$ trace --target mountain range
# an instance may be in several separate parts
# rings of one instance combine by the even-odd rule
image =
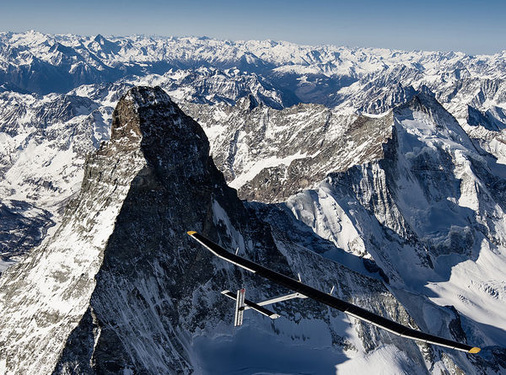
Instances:
[[[505,335],[506,198],[506,54],[467,56],[461,53],[411,52],[326,46],[312,47],[272,41],[227,42],[207,38],[91,37],[29,33],[0,33],[0,194],[2,277],[0,282],[1,330],[0,368],[6,373],[306,373],[367,373],[381,364],[387,373],[502,373],[506,367]],[[305,282],[325,290],[334,286],[337,296],[426,332],[483,347],[482,354],[473,356],[407,341],[306,301],[286,302],[276,324],[251,314],[239,331],[230,327],[232,307],[221,299],[220,289],[248,286],[255,300],[284,292],[211,259],[183,236],[187,230],[200,230],[217,242],[289,275],[301,274]],[[228,361],[216,360],[222,353]]]

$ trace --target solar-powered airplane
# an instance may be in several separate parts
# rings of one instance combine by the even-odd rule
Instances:
[[[326,293],[304,284],[299,280],[292,279],[232,253],[215,243],[194,231],[189,231],[188,234],[194,239],[215,255],[237,266],[289,289],[295,292],[288,295],[257,303],[245,299],[245,289],[239,289],[236,294],[226,290],[221,293],[236,301],[234,325],[239,326],[243,323],[243,314],[245,309],[252,309],[275,320],[279,315],[269,310],[263,306],[295,298],[310,298],[339,310],[349,315],[379,327],[402,337],[446,347],[470,353],[478,353],[482,349],[451,340],[428,334],[404,326],[398,323],[378,315]]]

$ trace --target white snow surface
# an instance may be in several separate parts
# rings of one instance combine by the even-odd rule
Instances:
[[[441,306],[453,305],[460,313],[478,323],[485,334],[483,340],[485,345],[500,345],[504,340],[506,329],[506,313],[505,309],[506,291],[506,282],[504,278],[504,272],[506,265],[506,257],[503,249],[491,249],[491,244],[484,240],[480,249],[479,256],[476,260],[464,260],[451,268],[451,275],[449,281],[429,282],[426,287],[434,293],[430,299]]]
[[[238,189],[242,187],[245,183],[251,180],[260,172],[264,169],[283,165],[284,166],[289,166],[292,161],[299,159],[304,159],[307,155],[304,153],[297,152],[296,154],[282,158],[272,157],[267,158],[260,161],[247,164],[243,167],[246,172],[241,175],[230,182],[229,186]]]

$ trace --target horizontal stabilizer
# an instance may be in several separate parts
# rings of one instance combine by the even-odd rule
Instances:
[[[281,316],[263,307],[258,304],[251,301],[245,298],[243,302],[244,304],[243,310],[250,309],[252,309],[272,319],[275,319],[280,317]],[[237,301],[237,298],[235,294],[228,290],[226,290],[221,292],[221,293],[230,298]]]

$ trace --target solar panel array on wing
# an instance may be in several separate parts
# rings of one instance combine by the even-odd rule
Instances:
[[[256,274],[294,291],[346,313],[357,318],[387,330],[393,333],[407,338],[426,342],[476,354],[481,349],[451,340],[428,334],[407,327],[357,306],[330,295],[307,285],[299,281],[278,273],[251,261],[229,252],[222,247],[201,235],[195,232],[187,232],[191,237],[195,239],[217,256]]]

